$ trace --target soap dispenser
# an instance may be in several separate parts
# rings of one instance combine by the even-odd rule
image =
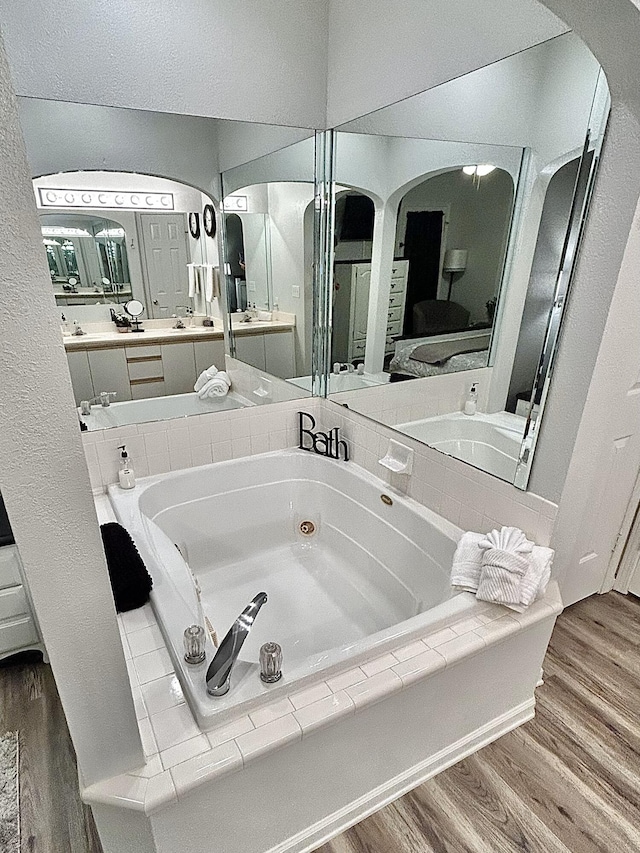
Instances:
[[[121,450],[119,476],[119,484],[122,489],[131,489],[135,487],[135,476],[130,456],[129,455],[126,450],[126,446],[124,444],[118,448]]]
[[[468,395],[465,401],[463,410],[465,415],[475,415],[477,410],[478,392],[478,383],[473,383],[470,388]]]

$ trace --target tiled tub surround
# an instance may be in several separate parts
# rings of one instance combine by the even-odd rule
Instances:
[[[360,468],[300,450],[286,450],[148,478],[127,492],[114,485],[108,491],[117,519],[130,532],[154,580],[152,604],[192,711],[203,728],[215,727],[241,709],[250,713],[265,702],[301,690],[321,677],[331,679],[340,669],[366,663],[372,656],[407,643],[429,630],[445,629],[451,620],[472,619],[478,605],[474,598],[452,594],[448,576],[461,530],[409,498],[396,495],[389,506],[384,483]],[[183,632],[187,626],[209,619],[221,639],[246,604],[261,590],[268,596],[238,657],[228,694],[214,699],[205,692],[205,673],[217,650],[207,641],[207,661],[194,667],[183,662]],[[259,646],[272,639],[281,644],[284,658],[283,677],[277,684],[264,685],[259,678]],[[303,520],[315,524],[315,533],[306,536],[298,529]],[[202,614],[196,597],[194,576],[202,592]]]
[[[409,697],[421,699],[415,689],[433,682],[440,697],[446,680],[466,669],[475,675],[457,686],[467,696],[461,707],[450,708],[451,733],[461,732],[423,761],[417,761],[426,745],[430,750],[435,718],[425,730],[424,742],[414,744],[416,765],[402,775],[399,793],[534,715],[533,693],[552,626],[562,606],[555,581],[544,597],[521,615],[474,599],[469,593],[459,595],[473,607],[443,626],[432,624],[406,644],[401,638],[393,649],[376,652],[358,666],[345,666],[330,677],[319,676],[300,690],[290,690],[275,701],[269,698],[249,713],[241,712],[206,733],[199,728],[189,708],[150,605],[118,616],[119,624],[146,760],[144,767],[83,789],[83,799],[90,804],[115,806],[151,814],[170,804],[195,802],[188,795],[203,786],[256,767],[259,775],[284,746],[315,744],[324,755],[326,738],[342,723],[361,720],[363,733],[372,738],[370,713],[393,700],[393,713],[398,715],[398,701],[406,695],[412,720],[415,710]],[[360,817],[397,795],[396,788],[386,787],[384,792],[374,791],[364,812],[362,803],[356,805]],[[96,498],[99,519],[104,522],[114,517],[106,496]],[[402,724],[386,734],[390,742],[371,746],[388,752],[396,737],[404,738]],[[354,821],[342,810],[338,819],[341,828]],[[357,777],[357,767],[335,767],[337,777],[349,770]],[[507,705],[492,707],[498,691]],[[282,850],[312,849],[295,844]],[[216,797],[211,788],[205,787],[208,798]],[[353,724],[347,737],[352,740]],[[253,793],[253,780],[247,779]]]
[[[296,412],[302,409],[313,414],[320,429],[338,425],[348,440],[353,461],[375,475],[388,478],[389,488],[396,489],[464,529],[483,531],[504,525],[518,526],[539,545],[550,545],[557,505],[530,492],[526,492],[397,432],[358,413],[319,398],[309,398],[206,415],[86,433],[82,436],[94,493],[102,493],[109,484],[117,482],[119,445],[126,442],[138,478],[256,454],[298,446],[298,430]],[[383,470],[377,461],[385,455],[391,438],[415,449],[412,475],[391,475]],[[412,386],[412,381],[397,385]]]

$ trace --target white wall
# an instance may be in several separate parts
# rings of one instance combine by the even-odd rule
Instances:
[[[334,126],[469,72],[566,31],[567,27],[536,0],[492,0],[491,4],[470,0],[430,0],[402,0],[392,3],[381,0],[331,0],[329,24],[329,61],[327,115],[328,126]]]
[[[191,0],[187,6],[168,0],[132,3],[127,0],[67,0],[53,3],[42,0],[27,4],[1,0],[0,19],[16,91],[20,95],[149,110],[313,127],[323,127],[326,109],[327,3],[316,0],[245,0],[241,3],[224,0]]]

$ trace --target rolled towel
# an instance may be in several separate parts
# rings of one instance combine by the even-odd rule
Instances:
[[[500,530],[495,529],[485,536],[478,546],[483,550],[496,549],[511,553],[523,555],[531,554],[534,544],[528,540],[522,530],[512,527],[503,526]]]
[[[203,400],[213,397],[221,397],[226,395],[230,389],[231,385],[231,381],[228,375],[225,371],[219,371],[216,375],[203,386],[198,392],[199,398]]]
[[[513,608],[521,606],[521,583],[530,565],[530,557],[522,555],[501,549],[491,548],[483,550],[483,557],[479,583],[476,596],[480,600],[501,604]]]
[[[193,389],[196,393],[200,391],[205,385],[217,375],[219,371],[214,364],[201,373],[197,379]]]
[[[471,531],[463,534],[458,544],[453,560],[450,582],[452,586],[471,592],[476,592],[480,581],[483,553],[479,546],[480,542],[485,539],[485,534],[479,534]]]

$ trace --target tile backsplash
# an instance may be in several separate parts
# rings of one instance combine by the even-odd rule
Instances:
[[[191,417],[88,432],[82,435],[92,486],[95,492],[102,492],[109,484],[118,481],[119,445],[126,444],[138,478],[240,457],[297,446],[298,438],[296,412],[302,409],[315,415],[318,430],[340,426],[342,435],[350,443],[351,457],[354,462],[387,482],[390,488],[406,494],[464,529],[482,531],[503,525],[517,526],[540,545],[549,545],[558,506],[530,492],[523,492],[509,484],[443,454],[335,402],[311,398]],[[413,449],[415,455],[412,475],[393,474],[379,465],[378,460],[384,456],[391,438]]]

